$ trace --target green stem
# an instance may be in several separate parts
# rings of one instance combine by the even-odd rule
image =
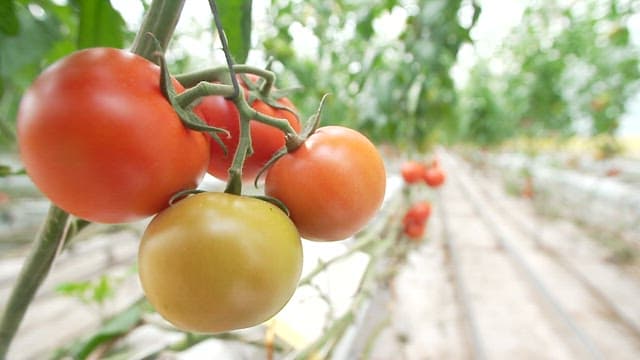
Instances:
[[[265,124],[276,128],[284,132],[286,136],[291,137],[297,137],[298,135],[289,122],[284,119],[276,118],[266,115],[257,111],[250,106],[244,99],[239,97],[239,101],[236,101],[236,106],[241,114],[243,114],[248,117],[248,118]]]
[[[206,82],[199,82],[198,84],[179,94],[175,97],[179,105],[186,108],[201,98],[206,96],[213,95],[228,97],[234,95],[234,90],[232,86],[228,85]]]
[[[158,40],[163,50],[167,49],[170,40],[180,17],[185,0],[153,0],[146,14],[141,27],[137,33],[132,46],[131,51],[157,64],[157,57],[153,55],[156,51],[156,45],[148,35],[151,32]]]
[[[240,119],[239,140],[232,164],[228,171],[229,173],[229,180],[224,192],[228,193],[240,195],[242,187],[242,170],[246,157],[252,152],[251,147],[250,122],[251,118],[247,116],[247,112],[240,111]],[[240,88],[240,95],[235,100],[236,105],[243,104],[247,104],[244,98],[243,92]]]
[[[217,81],[227,83],[229,82],[229,70],[227,66],[220,66],[177,75],[175,75],[176,80],[182,84],[186,88],[192,87],[203,81],[208,82],[213,82]],[[233,69],[236,74],[253,74],[265,79],[265,83],[263,88],[268,88],[270,90],[275,82],[275,74],[271,71],[243,64],[234,64]]]
[[[46,221],[33,246],[30,253],[26,259],[8,301],[0,322],[0,359],[5,359],[10,344],[24,316],[28,307],[40,285],[49,272],[57,252],[65,236],[65,232],[69,223],[69,214],[56,206],[51,204]]]

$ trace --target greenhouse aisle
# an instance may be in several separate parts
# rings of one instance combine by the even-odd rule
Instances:
[[[609,251],[589,238],[588,234],[567,220],[542,218],[536,214],[530,200],[507,195],[502,182],[495,174],[474,170],[458,157],[442,152],[441,161],[449,176],[445,185],[430,198],[434,207],[425,241],[409,258],[386,297],[387,301],[377,307],[377,316],[369,317],[356,352],[365,353],[372,359],[634,359],[640,358],[640,308],[636,305],[640,294],[640,282],[638,277],[609,261]],[[390,315],[381,316],[387,308]]]

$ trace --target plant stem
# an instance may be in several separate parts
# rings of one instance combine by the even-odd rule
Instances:
[[[10,344],[34,295],[50,269],[57,252],[60,247],[69,223],[69,214],[56,206],[51,204],[45,223],[25,261],[8,301],[0,322],[0,359],[5,359]]]
[[[242,97],[238,97],[236,102],[236,106],[241,114],[245,114],[248,118],[265,124],[276,128],[284,132],[286,136],[293,137],[299,136],[288,121],[284,119],[276,118],[266,115],[257,111],[250,106]]]
[[[157,58],[153,55],[156,51],[156,47],[154,43],[148,35],[150,33],[154,35],[158,40],[163,50],[165,52],[180,17],[185,0],[153,0],[146,14],[141,27],[137,33],[132,46],[131,51],[157,64]]]
[[[233,96],[234,90],[232,86],[228,85],[206,82],[199,82],[198,84],[175,96],[179,105],[186,108],[197,101],[201,98],[206,96],[215,95],[227,97],[228,96]]]
[[[175,76],[176,80],[182,84],[186,88],[192,87],[203,81],[208,82],[214,82],[218,81],[227,83],[230,81],[229,72],[229,68],[226,66],[219,66],[182,74],[178,74]],[[275,74],[271,71],[244,64],[234,64],[233,69],[236,74],[253,74],[265,79],[266,81],[264,87],[272,87],[275,82]]]
[[[224,192],[233,194],[240,195],[242,187],[242,170],[246,157],[252,152],[251,147],[250,122],[250,118],[246,116],[246,113],[241,111],[240,114],[240,124],[238,145],[234,156],[232,164],[228,171],[229,173],[229,180]],[[235,99],[235,103],[238,104],[242,103],[246,104],[242,90],[240,90],[240,95]]]

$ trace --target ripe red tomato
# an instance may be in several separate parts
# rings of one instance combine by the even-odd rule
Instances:
[[[140,279],[147,299],[164,318],[183,330],[210,333],[226,331],[258,325],[272,317],[286,305],[297,287],[302,267],[302,249],[300,237],[294,225],[284,212],[271,203],[253,198],[221,193],[200,193],[181,200],[157,215],[147,227],[141,239],[138,257]]]
[[[421,180],[426,169],[425,165],[415,161],[405,161],[401,166],[401,174],[403,178],[406,183],[411,184],[416,183]]]
[[[411,206],[405,215],[403,219],[403,224],[407,224],[413,222],[425,222],[429,217],[431,213],[431,204],[425,201],[423,202],[419,202]]]
[[[422,237],[425,231],[426,225],[431,213],[431,204],[425,201],[423,202],[418,202],[411,206],[405,214],[402,220],[404,234],[411,239],[417,239]]]
[[[423,173],[423,178],[426,184],[432,187],[439,187],[444,183],[445,179],[445,174],[440,166],[431,166],[425,170],[424,175]]]
[[[265,193],[280,200],[288,207],[293,221],[304,238],[319,241],[331,241],[344,239],[356,233],[370,220],[380,207],[384,197],[386,182],[384,163],[375,146],[362,134],[354,130],[339,126],[328,126],[317,129],[299,148],[279,159],[269,170],[266,177]]]
[[[221,180],[228,180],[228,170],[231,165],[238,145],[239,135],[239,113],[234,103],[221,96],[207,96],[196,107],[197,111],[201,113],[204,121],[209,125],[225,129],[230,132],[231,137],[220,136],[227,149],[226,155],[222,147],[212,141],[210,161],[208,172]],[[253,153],[245,160],[242,179],[248,181],[253,180],[261,169],[276,152],[285,145],[284,133],[277,128],[255,121],[251,121],[250,126]],[[272,107],[261,100],[257,99],[252,102],[252,107],[257,111],[275,118],[286,119],[296,132],[300,132],[300,123],[294,112]],[[276,101],[284,107],[297,111],[294,106],[287,98],[281,98]],[[255,82],[258,78],[254,76],[248,76],[250,80]],[[246,91],[246,87],[242,81],[240,83]]]
[[[424,223],[416,223],[413,222],[406,225],[404,225],[403,232],[407,237],[413,240],[417,240],[422,238],[424,234],[426,228],[426,224]]]
[[[26,171],[38,188],[56,204],[72,214],[95,222],[114,223],[136,220],[152,215],[168,206],[168,200],[178,191],[196,187],[205,173],[209,157],[209,140],[205,134],[186,129],[159,88],[159,67],[143,58],[123,50],[107,48],[93,48],[75,52],[52,65],[39,76],[23,96],[17,119],[17,128],[19,148]],[[177,92],[183,88],[174,81]]]

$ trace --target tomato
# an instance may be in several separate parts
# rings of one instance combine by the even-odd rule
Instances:
[[[71,214],[96,222],[115,223],[135,220],[152,215],[166,207],[171,196],[181,190],[196,187],[205,173],[209,157],[209,140],[205,134],[186,129],[159,89],[159,67],[143,58],[123,50],[107,48],[93,48],[76,52],[58,61],[41,73],[22,98],[17,119],[18,142],[22,160],[28,174],[39,189],[52,201]],[[177,91],[183,91],[178,83],[174,81]]]
[[[409,184],[418,183],[416,182],[421,181],[426,168],[423,164],[415,161],[405,161],[401,166],[401,174],[405,182]]]
[[[425,201],[423,202],[418,202],[411,206],[405,214],[402,221],[404,234],[411,239],[417,239],[422,237],[425,231],[426,225],[431,213],[431,204]]]
[[[409,238],[413,240],[417,240],[422,238],[424,234],[426,226],[426,224],[424,223],[408,223],[408,224],[404,226],[403,231],[405,235]]]
[[[299,235],[294,225],[284,212],[274,205],[262,200],[223,193],[200,193],[181,200],[157,215],[146,228],[139,247],[139,274],[142,286],[148,300],[163,317],[180,329],[193,332],[214,333],[253,326],[269,319],[282,309],[294,293],[301,273],[302,263],[302,249]]]
[[[431,166],[426,169],[423,175],[423,178],[426,184],[432,187],[439,187],[444,183],[445,179],[445,174],[440,166]]]
[[[403,219],[403,224],[407,225],[405,224],[412,222],[425,222],[429,217],[431,213],[431,204],[428,202],[418,202],[410,207]]]
[[[239,135],[239,113],[234,103],[221,96],[207,96],[196,107],[197,111],[201,112],[203,120],[209,125],[225,129],[230,132],[231,137],[220,136],[227,149],[226,155],[223,148],[216,143],[212,141],[210,161],[208,172],[215,177],[224,180],[228,180],[228,170],[231,165],[238,145]],[[243,180],[248,181],[253,180],[261,169],[276,152],[285,145],[284,133],[277,128],[255,121],[250,121],[251,138],[253,153],[246,158],[243,168]],[[286,120],[296,132],[300,132],[300,122],[294,112],[273,107],[256,98],[251,105],[257,111],[272,117]],[[295,107],[288,99],[283,97],[277,100],[278,104],[291,110],[296,111]],[[256,81],[257,77],[249,76],[250,81]],[[245,89],[244,83],[240,82]]]
[[[373,217],[381,205],[385,194],[386,178],[384,163],[375,146],[362,134],[349,128],[338,126],[326,126],[318,129],[298,148],[282,157],[268,170],[265,182],[265,193],[282,201],[288,208],[292,219],[303,237],[310,240],[331,241],[344,239],[356,233]]]

